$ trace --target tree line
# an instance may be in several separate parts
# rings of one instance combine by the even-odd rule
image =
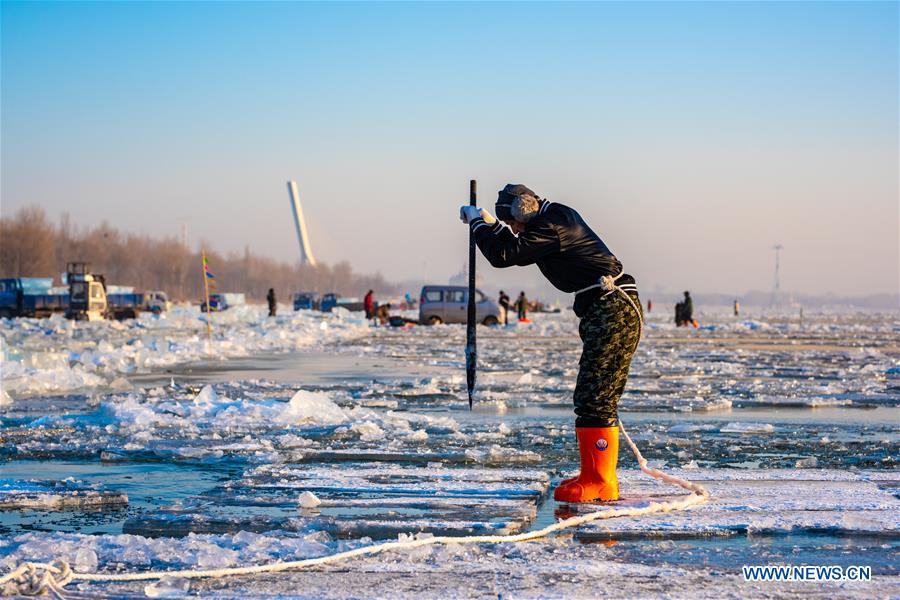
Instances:
[[[174,300],[198,301],[204,296],[200,249],[192,250],[176,236],[158,238],[119,231],[105,222],[95,227],[79,227],[72,223],[68,214],[64,214],[57,225],[52,224],[41,207],[31,206],[21,209],[12,216],[0,218],[0,277],[53,277],[58,285],[68,262],[89,262],[94,273],[103,274],[109,284],[131,286],[138,290],[164,290]],[[344,296],[361,296],[370,288],[381,294],[397,294],[400,286],[386,281],[381,274],[369,275],[354,273],[349,262],[343,261],[332,266],[321,263],[314,266],[297,263],[291,264],[252,254],[248,248],[242,253],[221,254],[203,243],[211,271],[215,274],[219,292],[244,292],[250,300],[263,300],[270,287],[275,289],[280,300],[286,303],[296,291],[336,292]]]

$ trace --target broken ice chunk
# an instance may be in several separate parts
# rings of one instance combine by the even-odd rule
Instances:
[[[301,508],[310,509],[319,506],[322,502],[316,495],[309,491],[305,491],[299,495],[299,504]]]
[[[184,578],[170,577],[164,577],[158,581],[149,584],[144,587],[144,592],[147,597],[154,598],[179,598],[184,596],[190,589],[190,581]]]
[[[345,412],[329,398],[327,394],[301,390],[294,395],[281,414],[276,418],[280,423],[287,424],[314,423],[319,424],[337,424],[345,422],[348,418]]]
[[[719,430],[723,433],[757,434],[762,433],[774,433],[774,428],[773,424],[746,422],[731,422]]]
[[[73,567],[77,572],[86,573],[96,571],[98,564],[98,557],[94,549],[81,547],[77,550]]]
[[[203,387],[199,393],[194,399],[194,403],[211,404],[216,403],[218,399],[217,395],[215,391],[211,385],[208,384]]]

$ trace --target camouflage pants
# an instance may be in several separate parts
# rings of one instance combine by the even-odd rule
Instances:
[[[618,290],[606,296],[595,300],[580,321],[579,332],[583,345],[574,397],[575,412],[577,416],[576,427],[609,427],[617,425],[617,405],[626,385],[630,365],[640,339],[640,322],[637,312]],[[640,311],[641,303],[636,292],[629,295]]]

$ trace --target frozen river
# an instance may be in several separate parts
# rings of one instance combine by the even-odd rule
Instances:
[[[573,314],[535,315],[532,325],[479,330],[479,382],[475,411],[468,411],[463,368],[464,327],[372,328],[354,315],[288,314],[269,320],[250,306],[218,320],[210,359],[203,324],[193,310],[177,310],[166,318],[120,323],[70,323],[60,319],[0,321],[3,343],[0,462],[0,563],[4,571],[22,561],[64,558],[79,571],[131,572],[150,569],[217,568],[320,556],[410,534],[461,535],[529,531],[587,509],[556,504],[550,492],[557,481],[577,469],[571,399],[580,348]],[[706,314],[699,329],[677,329],[663,315],[651,314],[619,415],[652,465],[704,485],[714,496],[708,503],[680,512],[598,521],[550,539],[530,543],[427,547],[379,555],[309,571],[217,580],[66,586],[71,591],[159,596],[215,590],[218,595],[292,595],[302,597],[595,597],[599,595],[785,595],[897,596],[898,588],[900,400],[900,317],[896,314],[833,314],[736,317]],[[749,583],[741,575],[741,565],[871,565],[873,581],[830,583]],[[646,479],[623,443],[619,462],[625,503],[677,496],[684,492]]]

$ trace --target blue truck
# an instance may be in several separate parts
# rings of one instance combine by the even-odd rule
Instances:
[[[323,312],[331,312],[336,307],[341,307],[351,311],[362,311],[364,308],[364,303],[357,298],[345,298],[336,293],[327,293],[322,296],[320,303],[320,310]]]
[[[167,309],[165,294],[160,292],[144,293],[119,293],[107,294],[105,281],[102,275],[92,275],[88,263],[69,263],[66,276],[68,288],[53,288],[53,280],[49,278],[10,278],[0,279],[0,318],[27,317],[42,318],[61,312],[68,318],[79,320],[97,320],[107,318],[121,319],[134,318],[143,310],[161,311]]]
[[[240,306],[246,304],[245,294],[241,293],[214,293],[209,295],[209,312],[220,312],[236,306]],[[202,301],[200,305],[201,313],[207,313],[207,308],[206,301]]]
[[[136,318],[143,308],[145,304],[145,295],[142,293],[116,293],[107,295],[107,310],[114,319],[121,320],[131,318]]]
[[[25,317],[47,317],[54,313],[61,313],[67,310],[69,303],[69,294],[52,293],[53,280],[49,278],[5,278],[0,280],[0,318]]]
[[[318,310],[320,305],[321,299],[318,293],[312,292],[300,292],[293,295],[293,310]]]

